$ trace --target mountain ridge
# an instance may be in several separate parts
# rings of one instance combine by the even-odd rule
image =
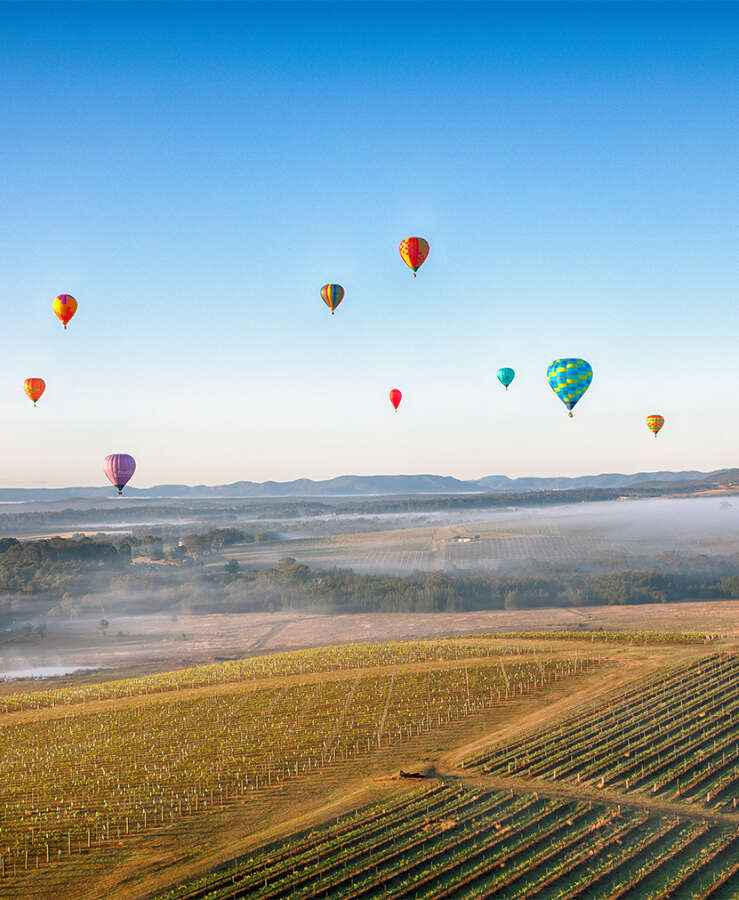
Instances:
[[[129,498],[235,499],[325,496],[364,496],[420,494],[513,493],[591,488],[623,488],[654,482],[662,484],[733,478],[739,470],[727,468],[705,473],[697,470],[644,472],[627,474],[615,473],[567,477],[525,476],[516,478],[500,475],[485,476],[479,479],[463,480],[448,476],[426,474],[410,475],[339,476],[331,479],[317,481],[305,478],[284,482],[268,481],[264,482],[238,481],[230,484],[210,486],[204,485],[160,484],[149,488],[126,487],[125,492]],[[11,503],[38,500],[95,499],[112,496],[110,487],[91,486],[62,488],[0,488],[0,500]]]

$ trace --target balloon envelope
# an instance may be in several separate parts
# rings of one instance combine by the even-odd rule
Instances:
[[[119,494],[135,472],[136,464],[134,458],[128,454],[122,453],[109,455],[104,459],[103,468],[105,474],[109,480],[116,488]]]
[[[646,422],[647,426],[656,436],[663,426],[665,421],[663,416],[656,414],[647,416]]]
[[[571,411],[590,385],[593,377],[593,369],[587,361],[577,358],[565,358],[554,360],[548,368],[547,375],[550,386],[556,394],[570,411],[570,417],[572,417]]]
[[[74,297],[68,294],[60,294],[53,300],[53,308],[54,312],[63,324],[65,329],[68,323],[74,315],[78,306],[77,302]]]
[[[400,242],[399,249],[400,254],[405,263],[413,270],[414,278],[417,271],[426,259],[430,250],[428,242],[424,238],[414,237],[409,237]]]
[[[503,367],[497,371],[497,376],[502,385],[507,389],[514,379],[515,375],[515,371],[511,368]]]
[[[396,389],[392,389],[389,393],[390,401],[396,411],[402,399],[402,394],[400,390]]]
[[[44,380],[39,378],[29,378],[24,380],[24,390],[26,394],[33,402],[35,407],[36,402],[41,397],[45,390],[46,385]]]
[[[341,302],[344,297],[345,292],[343,287],[339,284],[326,284],[321,289],[321,295],[324,301],[333,314],[335,310]]]

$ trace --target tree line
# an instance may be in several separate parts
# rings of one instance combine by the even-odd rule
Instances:
[[[405,576],[356,573],[350,569],[315,570],[289,556],[269,568],[245,568],[234,559],[223,565],[206,565],[209,556],[231,545],[269,539],[271,535],[246,533],[236,528],[218,528],[202,534],[187,535],[168,544],[155,535],[101,542],[90,538],[19,541],[14,538],[0,539],[0,613],[74,615],[104,606],[107,615],[131,611],[234,612],[304,609],[338,612],[438,612],[663,603],[699,598],[720,600],[739,597],[739,556],[662,554],[655,565],[636,570],[629,569],[626,559],[621,570],[590,572],[538,568],[530,573],[417,573]],[[160,558],[171,565],[131,565],[132,558]]]

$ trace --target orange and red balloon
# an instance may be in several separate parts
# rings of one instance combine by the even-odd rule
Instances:
[[[416,273],[428,256],[429,252],[429,244],[424,238],[416,237],[409,237],[400,242],[399,249],[400,255],[404,261],[413,271],[414,277],[416,277]]]
[[[402,394],[400,390],[396,389],[392,389],[389,393],[390,401],[396,412],[402,399]]]
[[[24,390],[27,396],[32,400],[35,408],[36,403],[44,393],[46,385],[44,380],[40,378],[27,378],[24,382]]]

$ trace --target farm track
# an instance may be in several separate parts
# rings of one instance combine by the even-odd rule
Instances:
[[[584,800],[591,802],[621,805],[625,808],[663,815],[678,815],[687,819],[712,822],[718,825],[734,826],[739,828],[739,812],[724,812],[689,804],[654,800],[648,797],[636,796],[579,785],[543,783],[535,779],[519,778],[492,777],[454,772],[446,773],[434,771],[431,775],[450,787],[461,786],[478,790],[486,788],[527,792],[536,792],[541,796],[555,799]]]

